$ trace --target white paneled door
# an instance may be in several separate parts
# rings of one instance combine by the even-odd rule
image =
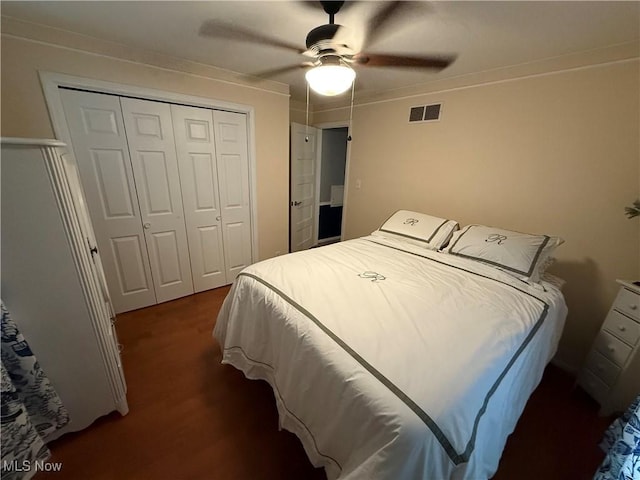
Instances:
[[[140,213],[119,98],[115,96],[68,90],[60,90],[61,96],[77,162],[106,276],[115,310],[121,312],[143,307],[157,303]]]
[[[62,88],[60,93],[75,154],[114,307],[117,313],[139,308],[232,283],[238,273],[253,261],[247,123],[247,116],[243,114]]]
[[[185,226],[182,197],[171,114],[170,104],[121,97],[121,102],[131,159],[151,268],[158,302],[166,301],[190,294],[194,292]]]
[[[308,249],[312,246],[316,237],[314,232],[316,208],[315,203],[316,168],[317,157],[318,129],[292,122],[291,127],[290,190],[290,247],[292,252]]]
[[[242,269],[251,264],[252,260],[251,237],[251,218],[247,131],[246,116],[243,114],[213,110],[214,130],[220,197],[220,204],[227,280],[230,284]]]
[[[207,109],[183,106],[171,105],[173,124],[182,190],[186,229],[191,259],[191,265],[194,287],[196,292],[218,287],[231,282],[227,280],[224,253],[222,227],[222,214],[220,208],[212,110]]]

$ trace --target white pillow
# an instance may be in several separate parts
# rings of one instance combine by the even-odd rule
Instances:
[[[544,267],[548,265],[548,259],[557,246],[565,242],[561,238],[552,236],[528,234],[481,225],[468,225],[454,234],[452,239],[445,251],[450,254],[482,262],[496,267],[517,277],[522,280],[536,283],[540,281],[540,276]]]
[[[395,213],[376,231],[372,234],[396,238],[401,238],[409,243],[433,250],[437,250],[446,245],[453,233],[459,226],[457,222],[420,213],[404,210],[400,210]]]
[[[566,283],[567,282],[563,279],[547,272],[545,272],[545,273],[541,275],[540,281],[542,282],[546,282],[552,285],[558,289],[558,290],[562,290],[562,289]]]

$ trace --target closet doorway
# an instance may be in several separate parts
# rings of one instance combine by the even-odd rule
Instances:
[[[247,114],[144,99],[109,93],[91,92],[61,87],[57,91],[70,145],[77,163],[105,269],[109,290],[117,313],[135,309],[231,283],[239,272],[253,261],[252,194],[251,169],[249,159]]]

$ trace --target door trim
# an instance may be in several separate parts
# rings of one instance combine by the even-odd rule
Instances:
[[[257,192],[255,134],[255,114],[254,107],[247,105],[239,104],[203,97],[187,95],[149,88],[110,82],[89,78],[44,71],[39,71],[39,75],[54,132],[56,138],[72,146],[71,137],[66,121],[62,101],[59,92],[59,87],[75,88],[99,93],[133,97],[148,100],[165,102],[189,106],[228,111],[245,114],[247,119],[247,131],[251,216],[251,263],[257,261],[258,252],[257,213]]]
[[[315,187],[314,204],[315,216],[313,234],[313,243],[316,247],[319,243],[319,227],[320,205],[320,191],[321,179],[322,155],[323,129],[319,127],[314,127],[318,130],[317,137],[316,155],[315,162],[316,166],[315,177]]]

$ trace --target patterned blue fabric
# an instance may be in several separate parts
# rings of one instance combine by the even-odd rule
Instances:
[[[594,480],[640,480],[640,396],[638,396],[628,410],[609,427],[600,446],[607,454],[603,462],[594,476]]]
[[[0,472],[3,480],[28,478],[33,475],[36,462],[41,462],[49,458],[50,453],[43,439],[49,434],[68,423],[69,419],[68,414],[60,399],[42,370],[24,338],[10,317],[3,303],[0,300],[1,318],[1,406],[0,421],[2,430],[1,441],[2,461]]]

